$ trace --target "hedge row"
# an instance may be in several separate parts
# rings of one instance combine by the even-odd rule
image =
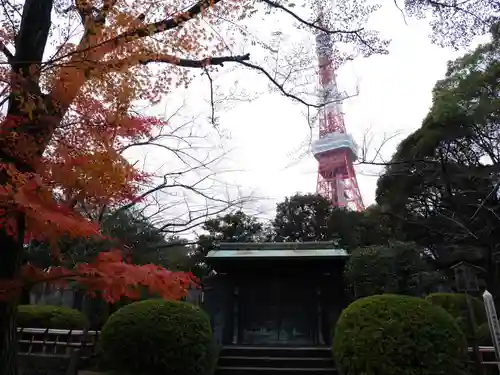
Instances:
[[[84,329],[87,324],[87,320],[84,314],[77,310],[65,307],[45,305],[21,305],[18,307],[17,322],[17,326],[25,328],[44,328],[67,329]]]

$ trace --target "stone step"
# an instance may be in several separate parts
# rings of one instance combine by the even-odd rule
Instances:
[[[242,356],[220,356],[219,358],[218,365],[222,367],[256,367],[279,368],[334,368],[334,362],[332,358],[310,357],[271,357],[267,356],[261,357],[254,356],[250,357]]]
[[[259,357],[304,358],[332,358],[331,348],[327,347],[289,347],[283,346],[279,347],[267,346],[225,346],[221,348],[220,356],[241,357]]]
[[[228,346],[221,348],[216,375],[278,375],[282,374],[291,375],[324,375],[328,374],[333,375],[338,373],[335,370],[331,350],[327,347],[290,347],[282,346],[278,347],[266,346]]]
[[[216,375],[338,375],[334,368],[282,368],[258,367],[218,367],[216,371]]]

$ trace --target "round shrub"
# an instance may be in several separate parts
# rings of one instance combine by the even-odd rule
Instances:
[[[463,375],[467,373],[467,347],[465,337],[452,317],[444,310],[420,298],[387,294],[367,297],[354,302],[343,311],[337,323],[333,340],[333,350],[337,365],[343,375]]]
[[[151,299],[130,304],[123,307],[109,317],[101,332],[101,345],[107,365],[113,370],[119,370],[126,373],[155,375],[160,374],[203,375],[209,372],[212,365],[214,353],[210,322],[208,316],[196,306],[182,302]]]
[[[433,304],[443,308],[454,318],[465,335],[470,344],[472,344],[472,340],[473,334],[469,319],[469,311],[467,305],[465,294],[457,293],[434,293],[427,296],[426,300]],[[486,322],[487,320],[484,304],[480,299],[469,296],[473,312],[474,312],[475,322],[478,326]]]
[[[25,328],[42,328],[65,329],[84,329],[87,324],[87,320],[84,314],[77,310],[65,307],[46,305],[18,305],[17,326]]]

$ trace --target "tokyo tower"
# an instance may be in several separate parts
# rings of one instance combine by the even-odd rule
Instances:
[[[340,95],[337,86],[334,62],[334,48],[331,36],[324,32],[319,32],[316,36],[316,51],[319,63],[319,96],[322,104],[326,104],[319,110],[319,138],[312,143],[312,153],[319,163],[316,193],[328,199],[334,207],[357,211],[363,211],[364,207],[359,189],[353,164],[357,157],[357,146],[351,135],[347,134],[344,122]],[[320,12],[320,21],[323,16]]]

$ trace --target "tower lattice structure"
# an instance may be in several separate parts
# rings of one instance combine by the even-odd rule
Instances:
[[[337,86],[334,62],[334,45],[330,35],[320,31],[316,36],[316,50],[319,63],[319,91],[321,103],[325,105],[319,110],[319,138],[312,143],[312,153],[318,161],[318,174],[316,192],[330,201],[332,206],[361,212],[364,208],[353,164],[358,158],[358,148],[352,136],[347,133],[343,117],[341,97]]]

